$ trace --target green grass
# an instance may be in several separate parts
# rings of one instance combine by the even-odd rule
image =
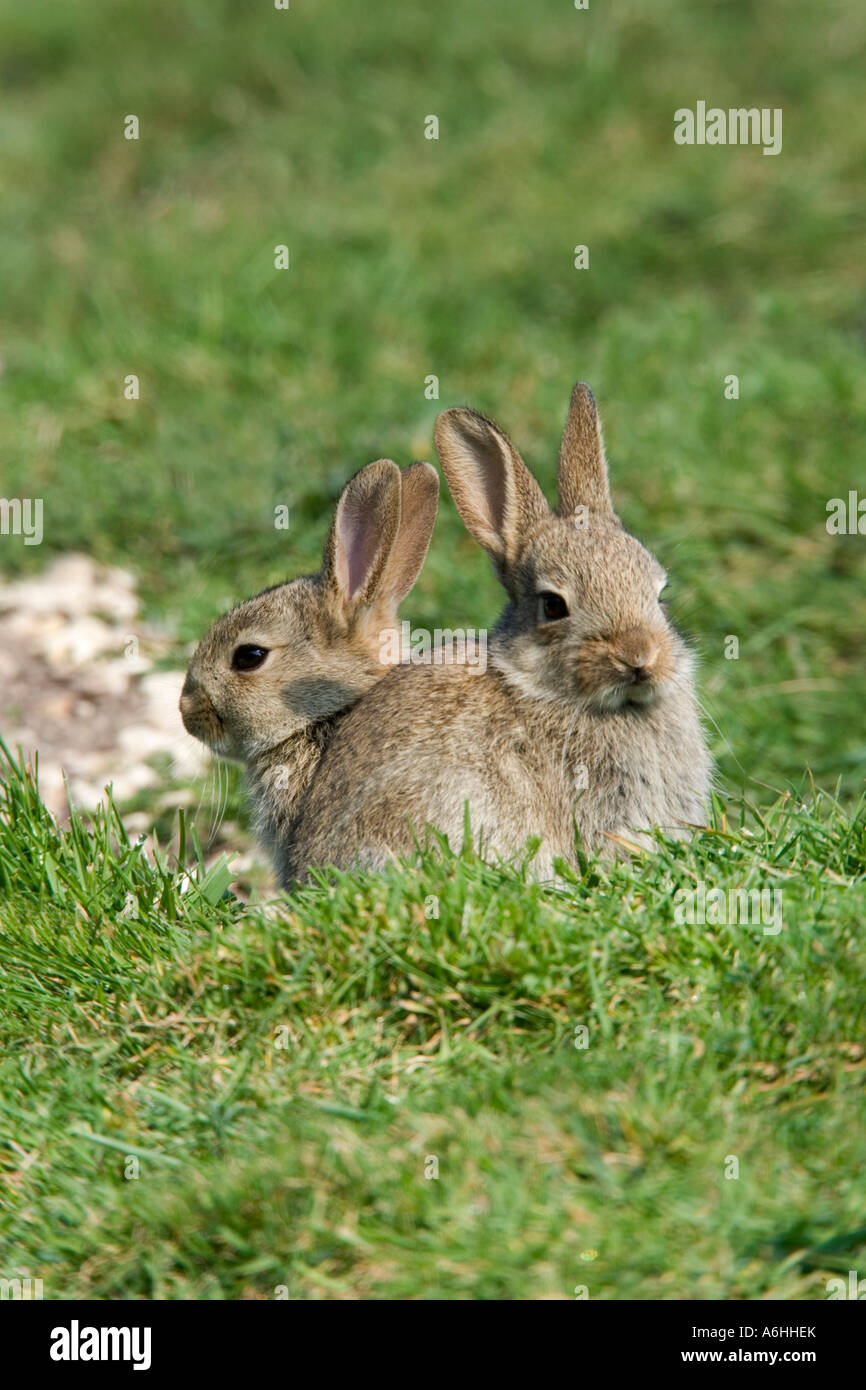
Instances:
[[[88,832],[77,819],[64,837],[51,825],[30,782],[11,767],[0,822],[0,966],[4,976],[0,1117],[8,1138],[0,1156],[6,1182],[0,1218],[2,1262],[44,1279],[47,1297],[271,1297],[280,1285],[293,1297],[569,1297],[582,1284],[593,1298],[823,1298],[831,1275],[857,1266],[866,1253],[860,1174],[864,1157],[863,916],[866,905],[866,806],[853,819],[825,798],[707,829],[691,846],[665,841],[638,866],[597,867],[556,891],[538,889],[519,871],[487,867],[467,850],[384,875],[326,879],[278,905],[243,911],[223,890],[222,870],[192,871],[183,894],[165,865],[149,866],[111,811]],[[785,927],[774,937],[757,926],[689,927],[674,922],[673,891],[697,883],[781,889]],[[733,1156],[740,1176],[724,1177]]]
[[[780,790],[808,764],[823,781],[859,795],[866,758],[862,722],[866,577],[863,538],[827,536],[825,503],[863,481],[861,442],[866,411],[862,173],[866,129],[849,115],[859,104],[866,16],[856,2],[689,5],[673,0],[575,11],[563,0],[490,0],[480,5],[300,2],[287,12],[217,0],[163,0],[135,9],[113,0],[57,7],[0,6],[0,70],[12,96],[4,154],[4,366],[0,406],[5,494],[45,497],[44,547],[3,544],[3,563],[41,565],[47,552],[79,547],[136,569],[153,614],[188,642],[233,600],[316,565],[332,503],[349,473],[376,456],[430,456],[436,410],[468,402],[503,422],[550,489],[570,385],[581,375],[595,387],[607,429],[617,502],[627,523],[660,554],[676,584],[675,615],[699,642],[723,770],[739,786],[739,762]],[[429,563],[406,612],[417,623],[491,621],[501,592],[446,499]],[[673,110],[698,99],[783,107],[784,148],[774,159],[753,148],[686,148],[673,144]],[[293,529],[274,533],[273,506],[289,503]],[[291,269],[273,270],[275,244],[291,246]],[[590,270],[572,269],[575,244],[590,245]],[[141,401],[122,398],[128,373],[141,376]],[[137,143],[121,138],[128,112],[142,121]],[[440,141],[422,138],[426,114],[439,114]],[[739,635],[740,660],[724,660],[724,637]],[[724,400],[723,381],[739,374],[740,401]],[[424,379],[439,376],[440,401],[424,400]]]
[[[470,403],[505,426],[552,495],[558,438],[572,381],[588,379],[601,405],[619,510],[671,572],[673,616],[696,643],[725,811],[697,841],[544,893],[513,871],[448,856],[386,875],[325,882],[269,909],[224,898],[229,873],[197,862],[192,832],[180,852],[191,877],[125,843],[117,815],[59,836],[20,774],[12,773],[0,814],[1,1164],[0,1275],[26,1265],[51,1295],[236,1297],[287,1284],[292,1296],[568,1296],[586,1282],[593,1297],[823,1297],[825,1273],[863,1266],[862,1143],[866,538],[827,535],[826,501],[860,487],[866,398],[862,84],[866,13],[854,0],[594,5],[579,13],[565,0],[422,4],[295,0],[287,13],[233,0],[88,0],[41,8],[0,1],[0,74],[4,87],[0,422],[2,495],[44,497],[43,547],[0,537],[0,574],[18,573],[74,547],[135,570],[150,618],[176,637],[175,664],[218,612],[247,593],[316,566],[332,505],[348,474],[373,457],[430,457],[437,410]],[[490,623],[501,592],[445,497],[430,558],[405,615],[424,626]],[[784,886],[784,932],[675,926],[671,893],[692,883]],[[697,102],[784,108],[784,152],[674,146],[673,111]],[[141,1151],[139,1179],[123,1179],[124,1154]],[[272,528],[277,504],[291,506],[289,534]],[[139,142],[121,138],[128,112],[141,119]],[[290,271],[273,270],[277,243],[291,247]],[[123,399],[127,374],[140,375],[141,400]],[[572,268],[577,243],[590,246],[590,270]],[[725,1155],[740,1157],[740,1179],[723,1179]],[[727,374],[740,376],[740,400],[724,400]],[[440,117],[440,140],[422,138],[429,113]],[[586,1052],[571,1045],[579,1023],[591,1030]],[[439,1157],[439,1181],[424,1179],[425,1156]],[[440,400],[424,399],[427,375],[440,378]],[[245,815],[237,782],[229,811]]]

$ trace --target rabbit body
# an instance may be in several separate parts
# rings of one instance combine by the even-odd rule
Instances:
[[[544,879],[552,874],[556,857],[576,865],[575,827],[586,850],[612,853],[621,842],[642,843],[653,825],[681,834],[702,818],[712,772],[693,684],[693,658],[658,599],[667,577],[659,562],[620,524],[611,507],[600,427],[590,391],[577,385],[560,453],[558,512],[550,511],[538,485],[506,436],[487,419],[469,411],[447,411],[437,422],[437,447],[454,499],[470,532],[487,550],[508,593],[508,603],[490,642],[486,672],[457,664],[396,667],[343,718],[300,801],[291,839],[279,856],[284,883],[303,876],[310,865],[376,865],[411,851],[427,825],[443,832],[454,849],[463,842],[466,819],[485,856],[518,855],[531,835],[543,839],[532,869]]]
[[[497,666],[496,636],[490,643],[490,667],[485,678],[456,666],[404,666],[393,669],[373,693],[377,721],[370,721],[364,701],[344,716],[299,805],[288,852],[277,851],[284,884],[302,877],[308,865],[382,865],[395,855],[410,854],[427,824],[443,832],[455,851],[464,841],[467,805],[471,830],[484,856],[510,857],[521,850],[530,836],[543,837],[533,868],[542,879],[551,877],[556,856],[575,864],[575,825],[585,850],[613,853],[617,838],[643,844],[648,829],[655,825],[682,835],[685,825],[701,822],[711,767],[695,702],[686,686],[668,699],[666,709],[639,707],[565,717],[561,707],[523,695]],[[423,713],[424,742],[406,747],[402,722],[409,708]]]
[[[428,463],[416,463],[402,470],[389,460],[380,460],[361,469],[343,489],[325,547],[321,572],[273,587],[243,602],[216,623],[193,654],[179,703],[185,728],[219,755],[245,765],[258,834],[276,860],[279,873],[299,805],[342,714],[388,672],[398,604],[412,586],[425,558],[438,506],[438,474]]]

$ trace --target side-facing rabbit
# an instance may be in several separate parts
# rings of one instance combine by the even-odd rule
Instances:
[[[487,668],[483,675],[465,665],[412,665],[395,668],[342,721],[302,801],[288,865],[296,878],[313,865],[378,865],[411,850],[427,824],[443,832],[455,849],[463,842],[467,807],[471,829],[487,855],[512,856],[535,834],[544,839],[533,868],[542,878],[552,875],[555,856],[576,863],[575,828],[586,849],[613,852],[617,839],[635,842],[654,825],[678,833],[703,817],[711,770],[693,685],[693,659],[659,599],[667,579],[661,565],[622,525],[612,508],[598,414],[590,388],[580,382],[574,389],[559,458],[559,503],[555,514],[508,437],[488,419],[465,408],[446,411],[436,420],[436,444],[453,499],[468,530],[489,554],[509,600],[489,643]]]
[[[244,763],[255,809],[257,831],[274,858],[278,875],[285,881],[284,859],[291,842],[291,827],[300,798],[343,712],[386,673],[394,656],[398,605],[414,584],[425,559],[437,513],[439,484],[437,472],[429,463],[415,463],[401,471],[391,460],[379,460],[359,470],[341,493],[325,547],[321,572],[270,588],[244,602],[214,624],[193,655],[179,700],[185,728],[218,755]]]

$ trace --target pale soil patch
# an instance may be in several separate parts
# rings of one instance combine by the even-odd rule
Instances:
[[[87,555],[69,554],[55,561],[38,576],[12,582],[0,581],[0,732],[14,755],[19,744],[31,765],[37,752],[40,795],[61,822],[69,815],[65,777],[73,803],[85,811],[95,809],[110,783],[119,808],[144,791],[152,791],[155,807],[187,806],[194,815],[200,800],[200,788],[169,785],[207,778],[213,769],[209,753],[184,730],[177,707],[184,672],[154,668],[172,646],[168,637],[142,623],[133,577],[124,570],[98,565]],[[236,825],[227,822],[212,833],[207,814],[196,819],[208,859],[229,851],[236,872],[243,874],[262,860],[250,851],[250,841]],[[154,811],[134,811],[123,816],[130,835],[149,832]]]
[[[30,761],[38,751],[40,788],[46,805],[60,817],[67,808],[64,772],[74,804],[90,810],[103,798],[105,785],[112,782],[118,804],[129,799],[142,789],[159,785],[160,776],[147,760],[159,755],[169,758],[171,775],[178,778],[204,774],[209,763],[202,749],[184,730],[176,707],[184,675],[179,671],[154,671],[154,661],[168,644],[140,623],[133,577],[123,570],[99,566],[87,556],[72,554],[55,561],[40,576],[0,585],[0,730],[12,750],[19,744]]]

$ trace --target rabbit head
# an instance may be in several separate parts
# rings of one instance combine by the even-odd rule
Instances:
[[[397,606],[413,585],[426,556],[438,505],[438,474],[428,463],[416,463],[401,471],[391,460],[379,460],[361,469],[343,489],[326,543],[321,572],[270,588],[242,603],[214,625],[192,657],[179,702],[185,728],[219,755],[249,764],[301,731],[349,706],[386,673],[396,643],[386,640],[397,624]]]
[[[467,409],[446,410],[437,420],[434,438],[453,499],[468,530],[489,555],[510,599],[497,627],[494,662],[508,682],[530,698],[602,712],[655,704],[692,671],[689,651],[669,621],[660,597],[667,579],[661,564],[622,525],[612,507],[601,431],[593,394],[584,383],[575,385],[559,455],[557,510],[551,511],[540,488],[508,437],[488,419]]]

